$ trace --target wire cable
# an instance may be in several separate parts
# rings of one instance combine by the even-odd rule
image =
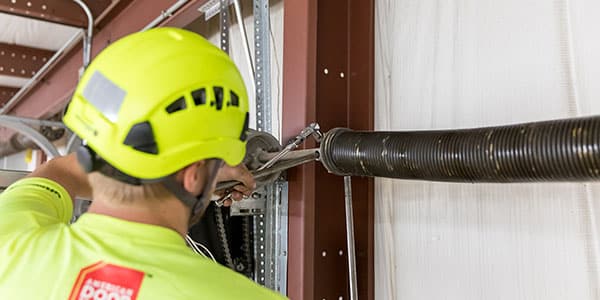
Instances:
[[[187,245],[191,247],[194,252],[205,257],[212,259],[212,261],[217,262],[210,250],[207,247],[200,243],[194,240],[188,235],[187,234],[185,238]],[[199,246],[205,251],[203,251],[197,246]]]

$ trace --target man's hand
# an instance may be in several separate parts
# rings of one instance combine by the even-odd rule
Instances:
[[[246,197],[250,196],[256,187],[256,183],[252,175],[249,171],[244,164],[240,164],[234,167],[226,165],[224,165],[219,171],[216,182],[233,181],[239,181],[241,184],[234,186],[232,190],[226,191],[218,191],[215,193],[222,197],[227,193],[231,192],[230,199],[226,199],[223,203],[224,206],[230,206],[232,202],[232,199],[236,201],[242,200],[245,196]]]

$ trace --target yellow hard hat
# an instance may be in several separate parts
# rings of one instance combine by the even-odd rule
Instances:
[[[159,28],[129,35],[110,45],[95,58],[83,74],[64,118],[64,123],[82,139],[100,157],[119,171],[129,176],[141,179],[155,179],[167,176],[196,161],[212,158],[221,159],[230,165],[235,165],[241,162],[245,154],[245,141],[248,122],[248,103],[246,89],[239,71],[228,55],[196,33],[176,28]]]

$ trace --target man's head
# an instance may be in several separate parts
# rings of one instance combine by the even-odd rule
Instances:
[[[160,182],[179,198],[177,187],[172,188],[174,178],[186,192],[191,192],[180,178],[175,178],[177,172],[200,161],[207,160],[214,162],[211,166],[221,161],[231,165],[239,164],[245,155],[245,134],[248,124],[248,104],[246,90],[239,71],[228,56],[197,34],[180,29],[170,28],[159,28],[126,36],[109,46],[93,60],[83,75],[64,118],[65,124],[87,143],[77,156],[89,172],[98,171],[108,177],[130,184],[145,184]]]

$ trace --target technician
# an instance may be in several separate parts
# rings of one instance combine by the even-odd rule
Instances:
[[[279,299],[283,297],[222,266],[193,252],[183,240],[189,228],[203,214],[218,181],[235,180],[241,181],[232,197],[238,199],[251,193],[256,184],[248,171],[240,164],[245,154],[245,142],[248,123],[248,102],[245,86],[238,70],[226,54],[195,33],[176,28],[159,28],[127,36],[107,47],[87,68],[76,89],[64,119],[65,124],[85,142],[77,153],[54,159],[42,165],[26,178],[11,185],[0,196],[0,299],[93,299],[114,300],[147,299]],[[75,223],[71,224],[74,197],[93,198],[92,206]]]

